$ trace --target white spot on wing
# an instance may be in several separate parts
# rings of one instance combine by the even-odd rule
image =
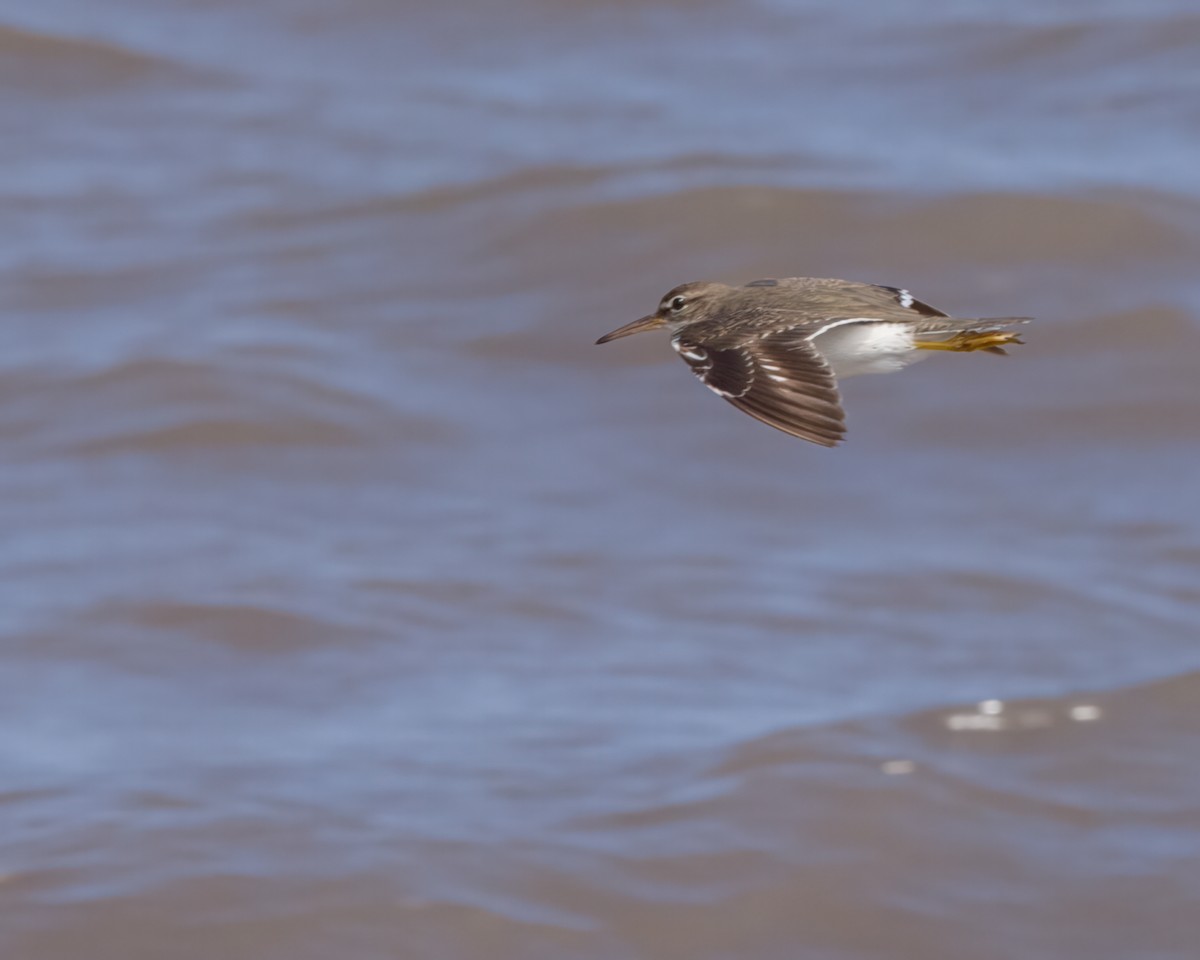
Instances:
[[[702,362],[708,359],[708,352],[701,347],[689,344],[685,345],[678,336],[671,339],[671,346],[682,356],[692,361],[698,362]]]
[[[915,299],[907,289],[902,289],[898,291],[898,298],[901,306],[905,308],[911,308]]]

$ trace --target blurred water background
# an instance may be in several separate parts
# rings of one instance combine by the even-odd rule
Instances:
[[[42,0],[0,4],[0,311],[0,955],[9,960],[169,958],[427,960],[1190,958],[1200,950],[1200,509],[1200,12],[1186,0],[836,2],[636,0],[426,4],[377,0]],[[704,391],[659,337],[591,345],[682,281],[831,275],[900,285],[951,313],[1039,317],[1012,357],[940,356],[901,375],[848,382],[849,443],[831,452],[763,428]]]

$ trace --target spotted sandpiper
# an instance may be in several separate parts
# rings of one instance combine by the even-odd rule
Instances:
[[[667,327],[673,348],[709,388],[752,417],[789,434],[825,446],[835,446],[845,435],[845,419],[837,384],[839,377],[899,370],[934,351],[1006,353],[1002,345],[1023,342],[1008,327],[1029,321],[1023,317],[956,319],[914,298],[907,289],[836,279],[790,278],[756,280],[741,287],[712,282],[692,282],[675,287],[662,298],[655,312],[600,337],[597,344],[655,328]]]

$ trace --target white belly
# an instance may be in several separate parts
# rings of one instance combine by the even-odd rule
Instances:
[[[840,378],[861,374],[894,372],[928,355],[928,351],[922,351],[915,348],[911,325],[907,324],[863,319],[837,321],[812,336],[810,340],[830,364],[836,376]]]

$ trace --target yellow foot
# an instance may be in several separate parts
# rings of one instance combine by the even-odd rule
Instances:
[[[917,349],[942,350],[960,352],[982,351],[1004,355],[1008,352],[1003,349],[1003,344],[1019,344],[1023,343],[1017,334],[1009,332],[993,331],[982,331],[978,332],[962,332],[943,340],[932,341],[920,340],[914,341]]]

